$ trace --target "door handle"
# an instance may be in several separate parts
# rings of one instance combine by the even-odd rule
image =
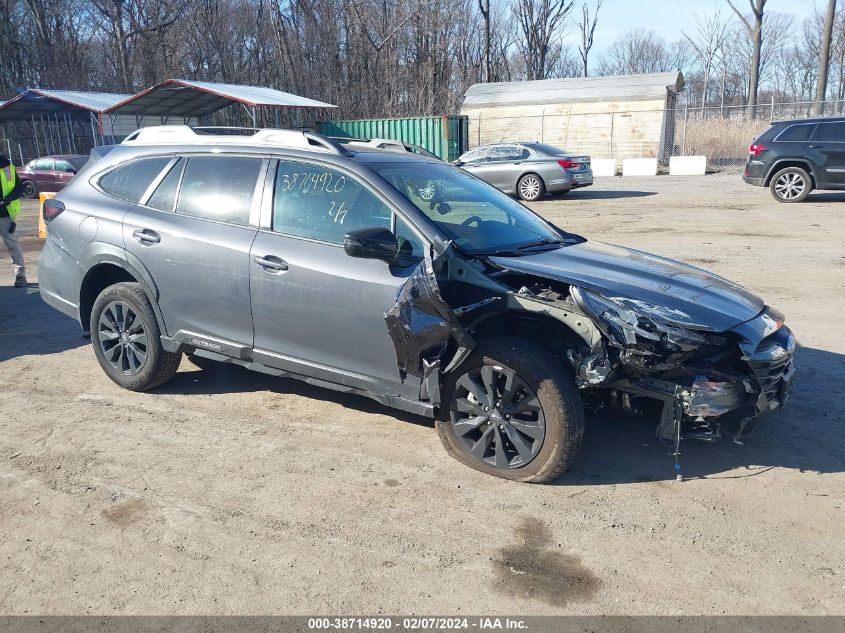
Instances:
[[[161,237],[155,232],[151,230],[147,229],[139,229],[133,232],[133,237],[137,239],[140,242],[146,244],[156,244],[161,241]]]
[[[826,147],[824,145],[812,144],[808,146],[810,147],[808,148],[819,149]]]
[[[257,256],[254,258],[254,262],[266,270],[277,271],[285,271],[289,269],[288,265],[284,260],[272,255],[268,255],[263,257]]]

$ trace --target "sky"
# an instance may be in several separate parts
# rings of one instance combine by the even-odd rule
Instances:
[[[627,31],[638,29],[654,30],[669,41],[681,38],[681,31],[693,32],[696,27],[695,14],[709,14],[720,8],[725,15],[733,14],[726,0],[604,0],[595,34],[594,52],[599,56],[619,36]],[[814,0],[767,0],[766,11],[794,14],[799,22],[813,13]],[[566,42],[573,46],[577,46],[578,39],[574,32],[569,32]],[[748,0],[735,0],[734,4],[740,8],[748,8]],[[815,0],[821,8],[822,0]],[[580,3],[576,2],[574,12]],[[570,27],[570,31],[574,31],[574,27]]]

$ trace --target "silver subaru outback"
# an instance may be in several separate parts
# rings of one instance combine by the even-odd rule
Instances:
[[[41,295],[51,305],[76,319],[90,335],[95,357],[111,380],[130,390],[151,390],[173,378],[185,353],[373,398],[385,405],[432,417],[447,451],[467,465],[500,477],[529,482],[551,482],[574,462],[584,431],[584,410],[606,405],[654,417],[659,437],[677,448],[683,437],[714,440],[730,425],[738,436],[749,430],[758,415],[782,408],[791,393],[795,342],[781,315],[747,291],[706,271],[664,258],[584,238],[554,226],[482,180],[443,162],[413,155],[343,145],[312,133],[280,130],[210,136],[179,125],[137,131],[121,145],[98,149],[67,188],[42,208],[48,232],[39,269]],[[434,181],[436,195],[421,194]]]

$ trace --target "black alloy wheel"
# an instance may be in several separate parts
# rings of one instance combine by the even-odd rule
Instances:
[[[532,389],[513,370],[498,366],[485,365],[473,369],[463,375],[456,383],[451,414],[452,427],[461,447],[474,459],[494,468],[520,468],[530,463],[538,454],[545,438],[545,419],[540,401]]]

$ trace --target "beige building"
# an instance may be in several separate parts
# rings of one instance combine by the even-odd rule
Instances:
[[[571,152],[588,154],[595,158],[613,158],[617,159],[649,157],[667,161],[674,147],[675,113],[678,92],[683,88],[683,75],[678,72],[664,73],[476,84],[467,90],[460,113],[469,117],[469,147],[504,141],[540,141],[561,147]]]

